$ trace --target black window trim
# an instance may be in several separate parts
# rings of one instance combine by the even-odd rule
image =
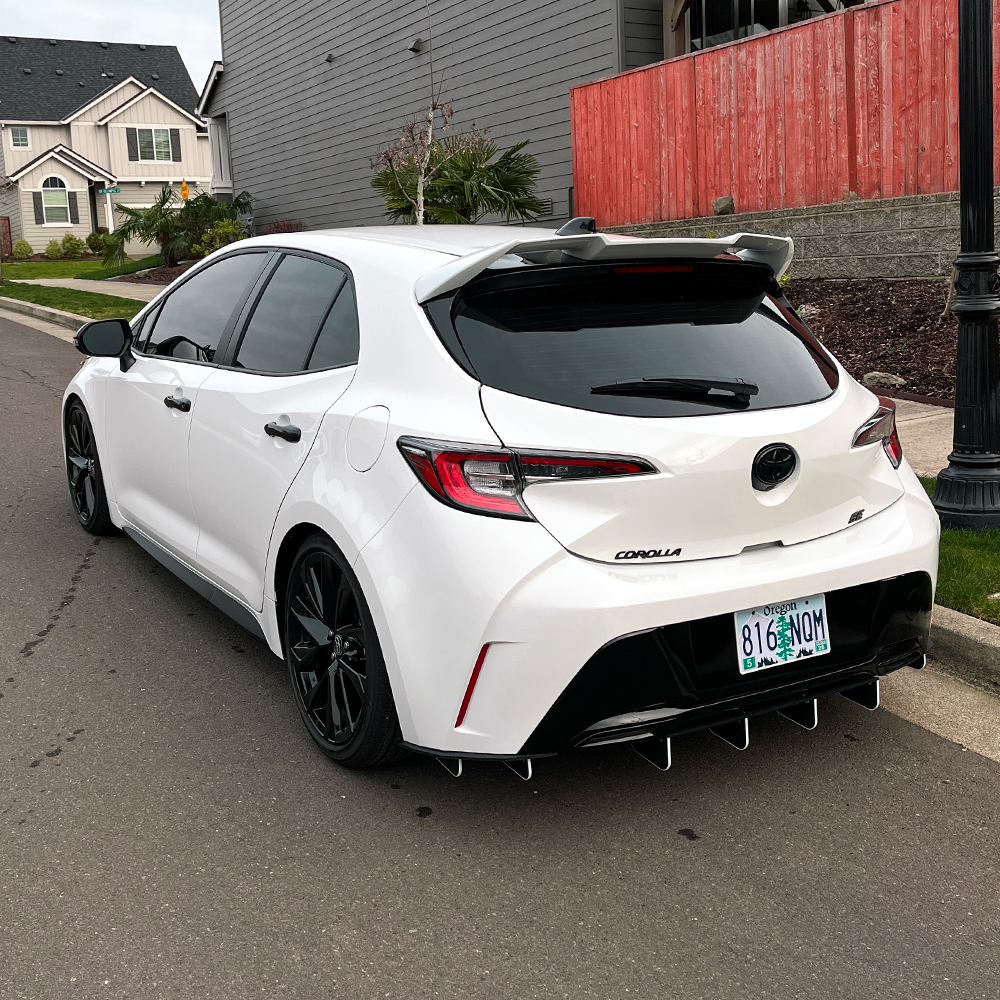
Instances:
[[[270,248],[275,257],[274,261],[265,267],[253,289],[240,308],[237,322],[233,325],[223,350],[221,341],[217,356],[223,358],[215,366],[228,370],[273,378],[313,374],[357,366],[357,361],[320,369],[306,369],[290,372],[272,372],[237,366],[233,363],[253,315],[272,277],[285,256],[300,256],[336,268],[346,275],[347,280],[332,300],[318,327],[306,357],[306,364],[311,356],[330,312],[349,283],[357,310],[357,295],[353,274],[349,266],[329,256],[296,248],[276,247]]]
[[[189,281],[221,261],[240,255],[257,253],[265,255],[265,262],[257,278],[248,285],[232,314],[220,339],[216,352],[216,357],[224,357],[229,345],[233,331],[243,314],[246,303],[260,283],[262,276],[268,273],[270,265],[266,258],[276,253],[272,248],[250,247],[222,255],[205,264],[193,268],[182,277],[168,295],[164,295],[154,307],[156,314],[145,337],[147,344],[155,329],[162,307],[177,290]],[[133,346],[133,350],[139,357],[172,361],[215,368],[222,367],[218,361],[202,361],[195,359],[179,358],[140,351]]]

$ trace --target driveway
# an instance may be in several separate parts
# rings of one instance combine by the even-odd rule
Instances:
[[[995,997],[1000,963],[1000,764],[962,746],[961,717],[949,740],[886,710],[869,713],[840,697],[821,702],[819,730],[809,733],[776,716],[754,722],[750,749],[741,754],[708,734],[675,740],[673,770],[662,775],[625,746],[542,760],[529,783],[499,765],[471,762],[459,781],[426,757],[361,774],[340,769],[317,752],[299,722],[282,663],[123,536],[93,539],[78,528],[71,513],[59,448],[59,396],[81,357],[62,339],[0,319],[0,608],[0,998],[384,998],[682,998],[686,1000]],[[979,723],[995,734],[998,703],[982,694]],[[896,678],[901,698],[919,699],[921,673]]]

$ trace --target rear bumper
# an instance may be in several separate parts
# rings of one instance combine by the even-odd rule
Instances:
[[[651,736],[668,737],[728,723],[802,703],[823,695],[857,686],[904,666],[922,666],[928,646],[933,596],[929,574],[919,572],[826,593],[832,651],[825,656],[800,660],[744,677],[737,674],[738,651],[731,613],[663,627],[612,641],[586,662],[520,750],[528,756]]]
[[[639,687],[627,702],[613,665],[599,677],[607,695],[601,710],[586,717],[564,710],[576,678],[619,642],[713,618],[729,620],[723,631],[735,641],[732,613],[759,605],[880,583],[922,573],[928,603],[936,577],[939,521],[920,484],[904,465],[900,472],[907,490],[901,499],[872,518],[831,535],[798,545],[746,552],[737,556],[672,565],[616,565],[587,561],[568,553],[537,524],[485,518],[444,507],[422,491],[413,491],[359,558],[356,569],[372,605],[407,744],[446,756],[535,756],[584,745],[589,738],[633,725],[611,719],[648,709],[666,713],[650,723],[663,735],[716,724],[712,719],[769,711],[778,700],[800,701],[922,660],[930,614],[908,634],[882,639],[873,624],[857,642],[833,639],[832,659],[805,678],[763,671],[753,685],[736,692],[715,686],[654,692]],[[461,727],[455,724],[478,656],[484,644],[490,646]],[[916,644],[899,659],[892,643],[909,640]],[[737,675],[735,649],[726,664]]]

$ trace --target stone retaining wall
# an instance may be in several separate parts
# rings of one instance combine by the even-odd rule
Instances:
[[[950,275],[959,247],[959,196],[957,192],[876,200],[851,199],[836,204],[663,222],[625,227],[611,227],[605,231],[641,236],[704,237],[711,229],[721,236],[743,231],[794,237],[795,243],[794,276],[835,278],[876,277],[894,278]],[[995,218],[1000,190],[994,189]]]

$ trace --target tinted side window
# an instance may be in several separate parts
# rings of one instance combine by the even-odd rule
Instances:
[[[346,282],[323,326],[308,364],[310,370],[339,367],[357,363],[359,351],[359,324],[353,289],[350,282]]]
[[[216,352],[234,310],[241,301],[249,285],[256,279],[268,255],[263,253],[237,254],[219,261],[199,273],[172,292],[166,300],[155,323],[146,352],[187,360],[214,361]]]
[[[235,367],[273,373],[290,373],[304,370],[307,358],[332,302],[346,281],[346,275],[337,268],[308,258],[289,255],[284,257],[269,281],[255,308],[245,332],[233,363]]]

